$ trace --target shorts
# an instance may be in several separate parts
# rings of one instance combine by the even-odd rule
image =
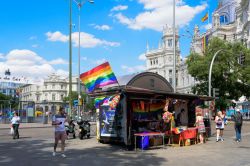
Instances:
[[[58,141],[58,140],[65,141],[67,137],[66,134],[66,132],[64,131],[56,131],[55,134],[55,140]]]
[[[224,128],[216,128],[216,130],[224,130]]]

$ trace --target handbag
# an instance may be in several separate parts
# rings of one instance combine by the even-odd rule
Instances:
[[[10,129],[10,130],[9,134],[12,135],[14,134],[14,130],[12,126]]]

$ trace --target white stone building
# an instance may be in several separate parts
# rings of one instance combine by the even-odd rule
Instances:
[[[163,30],[162,42],[160,43],[158,48],[157,49],[149,50],[149,46],[147,46],[147,50],[145,54],[146,58],[147,58],[146,63],[147,71],[157,73],[159,74],[168,80],[168,81],[172,86],[173,80],[173,48],[173,29],[170,27],[166,26]],[[191,88],[194,84],[194,79],[189,75],[187,71],[187,67],[183,61],[182,61],[180,56],[179,37],[178,31],[176,28],[176,91],[178,92],[187,93],[191,93]]]
[[[22,90],[21,97],[20,99],[23,107],[24,107],[30,102],[34,102],[37,108],[41,108],[46,111],[52,111],[52,113],[56,113],[54,112],[61,106],[65,104],[63,100],[65,98],[64,97],[68,96],[69,90],[69,82],[68,78],[62,78],[61,76],[54,74],[52,74],[45,79],[43,84],[39,85],[29,84],[22,86]],[[78,77],[73,77],[72,80],[72,91],[78,91],[77,84]]]
[[[237,27],[236,20],[236,9],[239,4],[239,0],[221,0],[218,5],[218,8],[213,12],[212,17],[212,27],[209,29],[204,33],[200,34],[198,26],[195,26],[194,31],[193,39],[191,45],[191,52],[195,52],[201,54],[202,56],[208,44],[210,39],[213,37],[218,37],[218,38],[232,42],[236,40],[237,38],[236,31]]]
[[[237,7],[236,8],[236,17],[237,31],[236,29],[237,40],[239,40],[244,43],[245,43],[248,48],[250,48],[250,1],[248,0],[241,0],[241,1]]]
[[[218,4],[218,8],[213,12],[212,17],[212,27],[205,32],[201,34],[198,26],[195,26],[190,51],[198,53],[202,56],[209,42],[212,37],[217,37],[231,42],[236,41],[241,41],[245,43],[250,49],[250,4],[249,0],[220,0]],[[162,43],[160,43],[158,49],[150,50],[148,46],[145,54],[147,59],[146,62],[147,71],[158,73],[164,77],[172,84],[173,58],[173,45],[172,43],[173,39],[173,35],[172,28],[166,27],[163,31]],[[176,91],[183,93],[192,93],[191,88],[197,83],[194,78],[189,75],[187,70],[187,66],[184,58],[183,62],[180,58],[179,36],[177,31],[176,42],[176,82]]]

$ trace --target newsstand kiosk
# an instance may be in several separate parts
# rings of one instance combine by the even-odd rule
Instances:
[[[175,93],[173,92],[173,88],[167,80],[158,74],[149,72],[145,72],[135,75],[125,76],[118,79],[120,86],[107,87],[106,89],[98,89],[89,95],[95,98],[95,103],[97,110],[97,140],[100,142],[114,142],[123,144],[127,146],[134,145],[135,133],[152,132],[162,132],[163,129],[166,130],[162,124],[162,119],[164,107],[166,107],[166,98],[169,103],[168,107],[170,112],[177,114],[184,110],[184,116],[182,125],[191,126],[193,127],[195,123],[195,106],[202,104],[206,100],[211,100],[207,97],[201,97],[196,95]],[[158,140],[154,140],[149,143],[151,144],[156,145]]]

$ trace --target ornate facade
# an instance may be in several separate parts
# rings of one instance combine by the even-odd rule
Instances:
[[[29,103],[30,102],[34,102],[36,106],[37,107],[41,107],[46,111],[52,111],[52,113],[56,113],[55,112],[58,108],[64,104],[64,103],[63,99],[68,95],[69,89],[69,80],[61,77],[61,76],[55,74],[51,74],[47,79],[45,79],[43,84],[42,85],[28,84],[23,86],[22,89],[21,97],[21,101],[23,101],[23,107],[25,107],[24,105]],[[77,91],[77,83],[78,77],[73,77],[72,80],[72,91]]]
[[[209,42],[212,37],[217,37],[231,42],[236,41],[240,41],[246,44],[250,49],[250,4],[249,0],[219,0],[218,7],[212,14],[212,27],[205,32],[200,34],[199,26],[195,26],[192,40],[190,50],[191,52],[195,52],[203,55],[204,52]],[[173,36],[172,28],[166,27],[163,31],[162,43],[160,43],[158,49],[150,50],[148,44],[147,47],[146,56],[147,60],[146,61],[147,71],[158,73],[168,80],[172,84],[173,58],[173,50],[172,46]],[[191,93],[191,89],[197,82],[188,74],[187,67],[185,60],[180,60],[179,36],[177,31],[176,42],[176,84],[177,84],[176,88],[177,92],[187,93]]]

